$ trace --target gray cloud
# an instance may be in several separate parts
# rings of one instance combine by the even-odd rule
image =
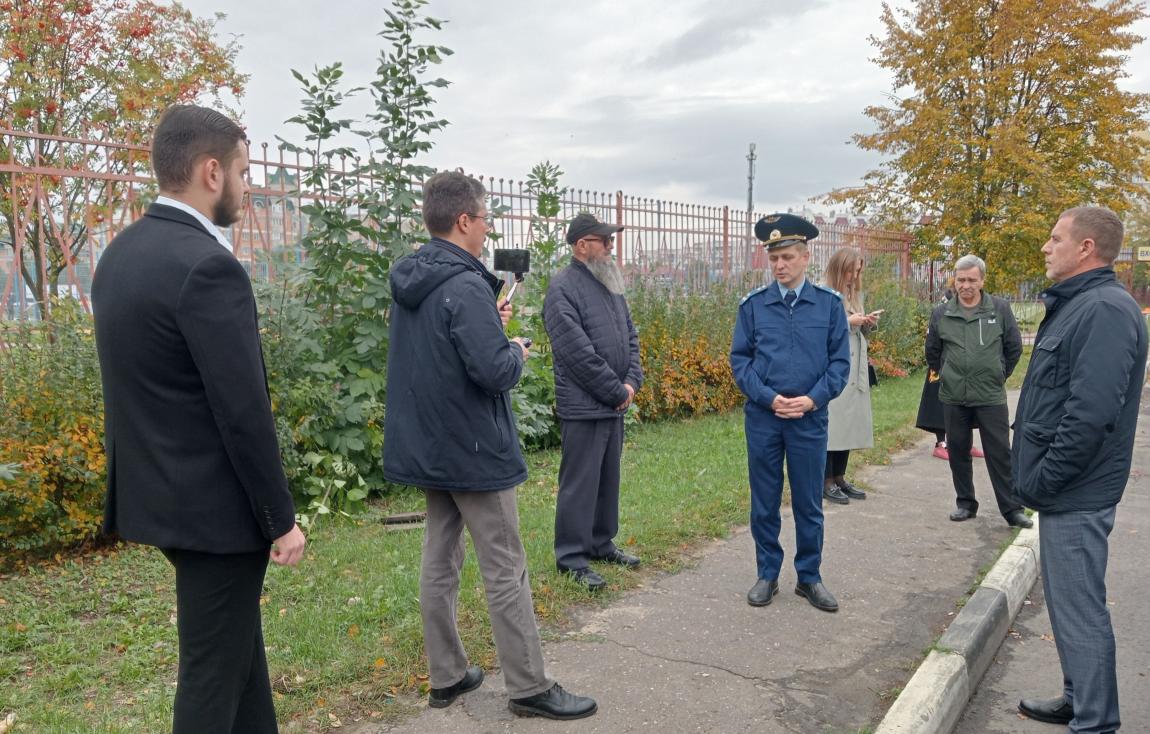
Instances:
[[[759,145],[755,203],[763,210],[802,206],[809,197],[855,183],[881,159],[846,143],[852,134],[872,128],[862,111],[868,104],[882,103],[890,87],[889,75],[869,61],[874,52],[866,36],[880,32],[881,0],[589,0],[579,3],[542,3],[532,0],[479,3],[469,0],[431,0],[428,13],[449,21],[442,32],[421,35],[420,40],[451,48],[456,52],[432,72],[453,82],[449,88],[436,91],[436,113],[451,124],[436,136],[427,164],[514,179],[524,179],[533,164],[548,159],[561,165],[570,186],[712,205],[743,206],[746,196],[746,155],[749,142]],[[385,0],[343,0],[338,4],[301,0],[250,0],[231,9],[219,31],[241,36],[240,69],[253,75],[242,104],[252,140],[301,139],[303,134],[282,124],[299,110],[297,86],[288,71],[343,60],[349,86],[368,84],[375,75]],[[1150,79],[1150,54],[1144,45],[1131,54],[1129,85]],[[184,0],[197,15],[209,16],[227,0]],[[341,116],[356,117],[369,107],[366,93]],[[1150,20],[1143,20],[1133,30],[1147,36]]]
[[[787,36],[783,27],[789,19],[814,10],[826,4],[825,0],[784,0],[749,2],[745,0],[731,0],[727,2],[709,2],[705,7],[705,12],[682,34],[660,45],[641,65],[643,69],[664,71],[719,56],[746,43],[758,43],[765,47],[769,45],[765,32],[773,27],[781,38]]]

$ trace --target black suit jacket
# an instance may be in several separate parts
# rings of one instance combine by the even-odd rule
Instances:
[[[104,527],[125,539],[160,547],[219,553],[250,552],[266,548],[294,526],[294,507],[284,475],[270,405],[250,279],[241,264],[190,215],[172,207],[153,204],[144,217],[117,235],[99,260],[92,287],[95,329],[104,393],[108,485]]]

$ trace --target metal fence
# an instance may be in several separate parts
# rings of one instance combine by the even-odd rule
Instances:
[[[39,293],[75,296],[87,309],[91,278],[102,251],[117,233],[141,216],[156,192],[146,145],[0,129],[0,221],[0,319],[38,318]],[[751,235],[751,224],[763,214],[740,209],[665,201],[615,192],[569,189],[562,198],[557,224],[584,210],[626,228],[617,239],[617,259],[629,276],[646,278],[678,290],[704,291],[718,283],[739,282],[752,284],[766,280],[766,254]],[[251,195],[242,219],[227,232],[237,256],[256,278],[276,279],[275,258],[261,257],[261,252],[299,259],[305,256],[299,243],[308,230],[302,207],[315,198],[299,188],[301,177],[312,165],[311,159],[262,144],[251,149]],[[858,247],[868,259],[881,256],[897,276],[935,286],[934,266],[911,264],[908,235],[840,221],[818,222],[822,234],[811,245],[813,271],[821,272],[833,251],[841,247]],[[523,247],[532,240],[537,199],[524,181],[478,175],[503,213],[495,224],[503,247]],[[359,186],[371,186],[371,179],[362,179]]]

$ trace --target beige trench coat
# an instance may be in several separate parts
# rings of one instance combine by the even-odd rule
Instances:
[[[852,450],[873,447],[873,421],[868,368],[868,342],[862,327],[851,327],[849,335],[851,366],[847,384],[840,396],[829,402],[828,451]]]

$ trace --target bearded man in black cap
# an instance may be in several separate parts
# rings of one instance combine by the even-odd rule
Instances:
[[[572,263],[552,279],[544,302],[544,319],[553,352],[557,410],[561,422],[562,448],[555,526],[556,567],[592,591],[602,588],[606,581],[588,565],[595,560],[632,568],[641,560],[618,549],[613,540],[618,531],[619,489],[624,417],[643,381],[638,338],[624,295],[624,277],[612,254],[615,236],[624,227],[601,223],[590,213],[581,213],[571,220],[566,238],[572,249]]]

